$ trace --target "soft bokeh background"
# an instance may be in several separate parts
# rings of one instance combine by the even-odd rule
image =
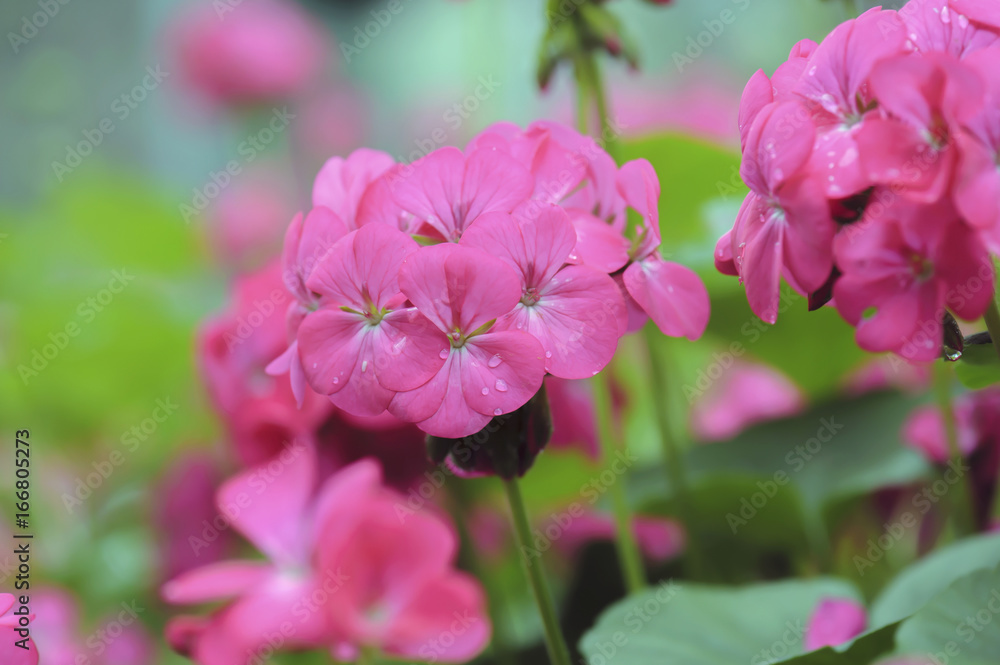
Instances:
[[[363,48],[347,57],[338,45],[355,43],[356,34],[387,2],[303,2],[303,6],[330,41],[320,75],[294,98],[238,112],[215,104],[186,87],[172,58],[170,25],[188,5],[162,0],[72,0],[16,51],[5,36],[0,65],[0,366],[0,488],[8,495],[14,430],[29,428],[32,445],[34,582],[69,588],[81,608],[80,635],[87,635],[124,602],[145,608],[140,617],[163,663],[180,662],[159,644],[165,612],[155,593],[162,576],[162,540],[152,517],[163,513],[161,485],[168,466],[185,451],[201,451],[222,468],[234,467],[196,374],[192,337],[200,321],[224,305],[229,277],[272,254],[291,215],[308,205],[310,182],[325,158],[367,144],[406,160],[444,144],[458,144],[497,119],[522,123],[544,116],[573,122],[570,74],[561,70],[545,95],[537,91],[534,68],[544,22],[541,0],[402,0],[403,9]],[[698,269],[713,293],[713,322],[703,343],[674,347],[676,385],[693,386],[733,341],[745,343],[754,358],[779,366],[815,405],[838,398],[845,376],[865,359],[853,344],[851,330],[829,310],[806,318],[802,302],[773,330],[757,329],[737,282],[714,274],[710,258],[715,239],[730,225],[743,190],[737,176],[736,107],[744,81],[759,67],[771,72],[800,37],[821,37],[848,14],[843,4],[816,0],[680,0],[666,10],[635,0],[610,2],[641,48],[641,72],[605,60],[614,116],[627,135],[622,157],[646,156],[657,165],[663,186],[664,251]],[[853,413],[851,450],[868,450],[870,440],[892,440],[885,459],[900,482],[926,472],[922,462],[899,446],[896,432],[912,402],[893,398]],[[547,456],[529,478],[526,491],[535,506],[555,506],[593,472],[581,456]],[[648,464],[635,485],[656,490],[662,481],[652,423],[660,403],[634,390],[625,425],[630,442]],[[844,469],[845,455],[812,472],[820,486],[804,501],[816,515],[851,509],[828,498],[866,487],[865,458]],[[115,128],[70,173],[57,173],[52,162],[66,162],[68,149],[110,116]],[[240,144],[267,125],[274,109],[287,107],[295,117],[251,163]],[[737,16],[691,63],[680,67],[676,56],[725,9]],[[124,117],[116,116],[115,100],[141,82],[149,66],[170,74]],[[792,551],[815,534],[784,528],[776,517],[774,530],[743,546],[747,557],[771,553],[752,549],[766,540]],[[231,159],[242,170],[199,215],[185,212]],[[25,17],[40,11],[35,1],[0,5],[1,33],[20,32]],[[618,371],[625,385],[643,366],[635,348],[627,346]],[[515,628],[526,642],[538,635],[529,609]],[[123,460],[82,491],[87,475],[106,470],[115,450]],[[762,446],[777,441],[776,460],[787,447],[775,433],[757,433]],[[118,294],[106,290],[116,274],[133,277]],[[164,402],[177,407],[161,423],[150,420]],[[687,402],[680,396],[669,406],[684,419]],[[686,133],[642,142],[637,138],[666,131]],[[10,588],[9,568],[0,568],[0,590]],[[744,467],[766,471],[768,462],[746,459]],[[470,109],[465,118],[448,111],[458,102]],[[0,513],[0,536],[11,518],[6,509]],[[704,454],[706,469],[725,452]],[[560,589],[572,595],[574,580],[562,579]],[[57,347],[49,359],[37,355],[50,343]],[[802,422],[787,435],[801,441]],[[68,324],[79,334],[62,338]],[[814,429],[818,413],[803,422]]]

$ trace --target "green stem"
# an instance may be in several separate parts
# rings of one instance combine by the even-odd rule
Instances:
[[[539,561],[536,565],[523,554],[531,544],[531,533],[523,500],[517,479],[503,480],[510,508],[516,538],[519,557],[523,562],[544,627],[546,643],[551,665],[571,665],[569,650],[560,628],[552,596]]]
[[[616,529],[615,544],[627,592],[631,594],[642,590],[646,585],[645,571],[633,530],[633,517],[630,511],[626,494],[624,477],[616,477],[609,488]],[[613,410],[608,371],[594,377],[592,384],[598,433],[605,468],[612,470],[620,452],[615,431]]]
[[[993,345],[999,357],[1000,355],[1000,309],[998,306],[995,296],[991,301],[989,307],[984,315],[984,319],[992,340]]]
[[[654,406],[658,432],[664,456],[667,479],[671,486],[676,503],[678,516],[689,532],[686,558],[691,576],[697,579],[702,559],[698,547],[698,541],[693,532],[696,526],[691,509],[689,493],[689,484],[683,448],[673,429],[670,418],[673,400],[667,375],[667,367],[670,361],[667,353],[662,348],[663,339],[655,325],[649,321],[643,330],[649,355],[650,375],[653,396],[660,399]]]
[[[950,366],[942,360],[934,363],[934,395],[943,420],[949,453],[955,466],[962,469],[961,462],[963,458],[958,442],[957,424],[953,406],[951,389],[952,375]],[[962,474],[960,482],[960,495],[957,500],[953,501],[958,532],[963,535],[974,531],[974,512],[973,495],[967,474]]]
[[[610,121],[610,113],[606,94],[595,53],[589,51],[582,51],[574,59],[575,72],[578,85],[578,102],[577,119],[580,132],[588,133],[590,107],[588,102],[592,101],[596,107],[598,118],[598,126],[592,134],[603,142],[604,149],[614,157],[614,142],[616,135]]]

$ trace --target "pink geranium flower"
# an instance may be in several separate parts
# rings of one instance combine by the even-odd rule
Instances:
[[[828,209],[823,189],[807,169],[812,152],[815,130],[810,116],[798,102],[772,103],[759,113],[748,135],[741,174],[751,190],[743,204],[730,237],[733,263],[745,285],[751,309],[764,321],[774,323],[778,314],[780,279],[786,269],[796,283],[808,292],[816,291],[827,279],[833,264],[831,246],[835,228]]]
[[[864,606],[852,600],[833,598],[824,598],[814,610],[809,620],[804,637],[804,646],[808,652],[828,646],[838,646],[845,643],[864,632],[867,622],[867,614]]]
[[[893,351],[912,361],[929,361],[939,357],[943,340],[942,320],[945,306],[961,318],[973,320],[982,315],[991,300],[993,292],[992,268],[988,253],[974,232],[965,225],[947,203],[930,208],[899,200],[882,212],[869,208],[866,217],[835,239],[837,263],[843,274],[834,287],[834,297],[837,309],[848,322],[857,327],[857,343],[868,351]]]
[[[318,536],[313,521],[328,506],[315,499],[315,451],[309,446],[299,443],[289,446],[271,462],[245,472],[225,483],[217,495],[218,513],[268,557],[264,560],[228,561],[214,563],[185,573],[162,586],[163,597],[173,604],[199,604],[221,600],[230,602],[195,629],[179,631],[190,623],[184,619],[169,629],[175,642],[184,642],[189,656],[203,665],[242,665],[264,648],[270,648],[267,636],[281,633],[282,623],[294,626],[287,638],[287,647],[320,647],[329,634],[320,611],[305,611],[314,594],[328,584],[327,599],[337,584],[329,581],[337,571],[318,570],[313,563],[313,547]],[[361,492],[378,482],[377,473],[363,466],[348,469],[329,482],[328,495],[337,492]]]
[[[518,330],[494,330],[493,321],[511,312],[523,295],[520,280],[514,269],[501,260],[474,248],[449,243],[419,249],[407,257],[399,273],[399,285],[403,293],[432,324],[433,328],[420,331],[419,347],[437,348],[424,361],[426,366],[437,365],[436,374],[421,386],[408,392],[398,392],[388,409],[400,419],[418,423],[419,427],[433,436],[459,438],[479,431],[495,416],[512,412],[527,402],[540,389],[545,371],[544,349],[532,335]]]
[[[510,155],[500,150],[488,148],[473,150],[467,155],[452,147],[445,147],[432,152],[411,165],[393,173],[388,184],[394,201],[400,208],[434,229],[445,240],[457,242],[461,235],[476,218],[487,212],[509,212],[530,196],[535,183],[530,173]]]
[[[867,85],[873,66],[883,59],[904,53],[906,37],[905,27],[895,12],[875,8],[866,12],[856,19],[845,22],[832,31],[815,50],[805,64],[800,78],[794,87],[794,93],[806,103],[818,131],[812,157],[812,167],[829,198],[843,198],[864,190],[872,184],[862,166],[856,138],[871,108],[875,105]]]
[[[17,602],[17,595],[6,593],[0,593],[0,655],[5,664],[14,665],[38,665],[39,655],[34,641],[30,638],[23,638],[17,631],[24,628],[21,623],[22,616],[15,614]],[[21,648],[16,643],[25,639],[26,650]],[[25,621],[31,621],[35,619],[35,614],[28,614]]]
[[[683,553],[686,545],[686,534],[682,526],[677,521],[661,518],[638,516],[632,520],[632,531],[642,554],[651,562],[659,564],[671,559]],[[568,556],[573,556],[588,543],[595,541],[610,541],[614,539],[616,530],[615,522],[612,516],[595,512],[588,512],[574,519],[562,530],[562,534],[556,543],[561,551]]]
[[[708,323],[710,308],[707,290],[699,277],[689,268],[673,262],[665,261],[660,254],[659,205],[660,188],[658,178],[651,164],[643,158],[626,163],[619,172],[617,183],[618,191],[623,200],[642,217],[630,253],[631,261],[622,274],[622,282],[628,295],[641,310],[652,319],[664,334],[694,340],[702,335]]]
[[[928,53],[919,57],[903,56],[884,60],[876,65],[872,72],[870,86],[886,115],[868,119],[857,136],[864,167],[872,181],[893,186],[915,201],[932,204],[942,198],[951,183],[958,157],[955,139],[962,124],[976,116],[983,104],[983,83],[975,72],[950,55],[939,53]]]
[[[621,294],[613,279],[603,272],[585,265],[565,265],[576,243],[576,232],[565,211],[556,205],[532,201],[517,208],[513,214],[491,213],[482,216],[468,228],[461,240],[462,245],[481,249],[503,260],[519,273],[522,297],[512,310],[497,320],[493,330],[521,330],[534,336],[544,349],[546,371],[560,378],[576,379],[594,376],[609,363],[617,347],[620,323],[626,314]]]
[[[994,251],[1000,251],[1000,169],[996,168],[1000,160],[1000,47],[977,52],[967,58],[964,63],[980,76],[986,87],[985,103],[980,113],[965,120],[956,140],[961,154],[953,191],[953,199],[966,222],[983,233],[986,240]]]
[[[375,416],[384,412],[396,391],[412,390],[427,382],[442,366],[447,341],[427,335],[428,323],[413,307],[405,307],[397,275],[405,257],[417,249],[417,244],[406,234],[381,224],[370,224],[348,234],[326,254],[308,279],[307,289],[319,295],[320,308],[304,318],[298,332],[299,352],[309,384],[319,393],[329,395],[334,404],[356,415]]]

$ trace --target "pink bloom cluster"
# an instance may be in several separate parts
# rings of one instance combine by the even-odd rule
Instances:
[[[265,554],[266,560],[221,561],[185,573],[164,585],[162,594],[170,603],[195,604],[223,601],[223,605],[207,617],[184,616],[173,619],[166,629],[168,642],[178,651],[205,665],[240,665],[267,660],[277,649],[327,649],[339,660],[355,660],[362,649],[372,649],[394,658],[463,663],[478,654],[487,644],[491,631],[482,591],[474,579],[453,567],[458,545],[452,528],[437,516],[406,508],[406,497],[383,486],[379,465],[371,459],[353,463],[320,483],[315,452],[309,445],[291,445],[269,463],[248,470],[227,482],[217,494],[217,506],[232,526]]]
[[[810,617],[804,636],[804,646],[808,652],[828,646],[835,647],[850,641],[865,631],[868,621],[867,613],[864,606],[855,601],[846,599],[829,597],[821,600]]]
[[[663,260],[659,252],[658,178],[649,163],[640,159],[618,167],[594,141],[556,123],[538,122],[524,130],[506,123],[490,126],[464,149],[443,147],[410,164],[398,164],[386,154],[366,149],[331,159],[316,176],[311,212],[292,221],[285,240],[284,263],[288,288],[296,297],[288,312],[291,345],[268,371],[289,372],[296,396],[303,401],[308,386],[348,413],[370,418],[388,412],[436,437],[459,438],[478,432],[494,417],[516,411],[538,393],[546,374],[565,379],[590,378],[611,362],[621,336],[650,316],[665,334],[698,338],[708,322],[708,296],[701,281],[690,269]]]
[[[1000,23],[988,3],[956,0],[913,0],[897,12],[875,8],[837,27],[820,45],[804,39],[771,77],[757,71],[744,90],[739,117],[743,158],[741,174],[750,190],[732,230],[718,241],[715,264],[723,272],[741,277],[753,312],[772,324],[777,317],[780,278],[810,298],[814,308],[832,299],[840,314],[857,329],[857,344],[869,351],[892,351],[910,360],[932,360],[942,353],[942,320],[946,309],[969,321],[982,315],[993,293],[993,269],[988,252],[1000,250],[1000,37]]]

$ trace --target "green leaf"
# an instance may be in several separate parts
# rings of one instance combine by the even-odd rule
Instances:
[[[904,570],[883,592],[873,604],[871,614],[871,626],[881,626],[896,621],[912,614],[958,578],[980,569],[990,569],[1000,563],[1000,534],[984,534],[965,539],[935,552]]]
[[[965,346],[961,359],[955,364],[956,374],[961,382],[968,388],[977,390],[1000,382],[1000,358],[992,344],[976,344]]]
[[[828,597],[858,599],[857,591],[849,584],[832,577],[751,585],[735,589],[697,585],[664,584],[623,600],[606,611],[581,641],[580,647],[591,665],[603,665],[610,662],[638,665],[674,663],[688,665],[745,665],[749,663],[775,662],[801,654],[804,631],[809,616],[821,599]]]
[[[894,623],[871,632],[863,634],[847,644],[841,645],[835,648],[825,647],[781,662],[781,665],[860,665],[870,663],[875,659],[892,651],[899,623]]]
[[[900,654],[908,653],[933,655],[940,662],[952,665],[995,665],[1000,654],[1000,629],[996,626],[1000,618],[1000,567],[991,569],[981,569],[958,578],[948,588],[934,596],[926,605],[903,623],[897,632],[896,643]]]
[[[760,479],[778,482],[784,479],[801,493],[809,518],[818,518],[825,505],[834,500],[865,493],[877,488],[908,483],[923,478],[929,467],[919,454],[901,444],[898,433],[900,424],[913,407],[912,399],[888,393],[869,395],[860,400],[833,402],[817,406],[799,417],[769,423],[749,429],[730,442],[699,446],[689,453],[689,467],[695,476],[740,471]]]

